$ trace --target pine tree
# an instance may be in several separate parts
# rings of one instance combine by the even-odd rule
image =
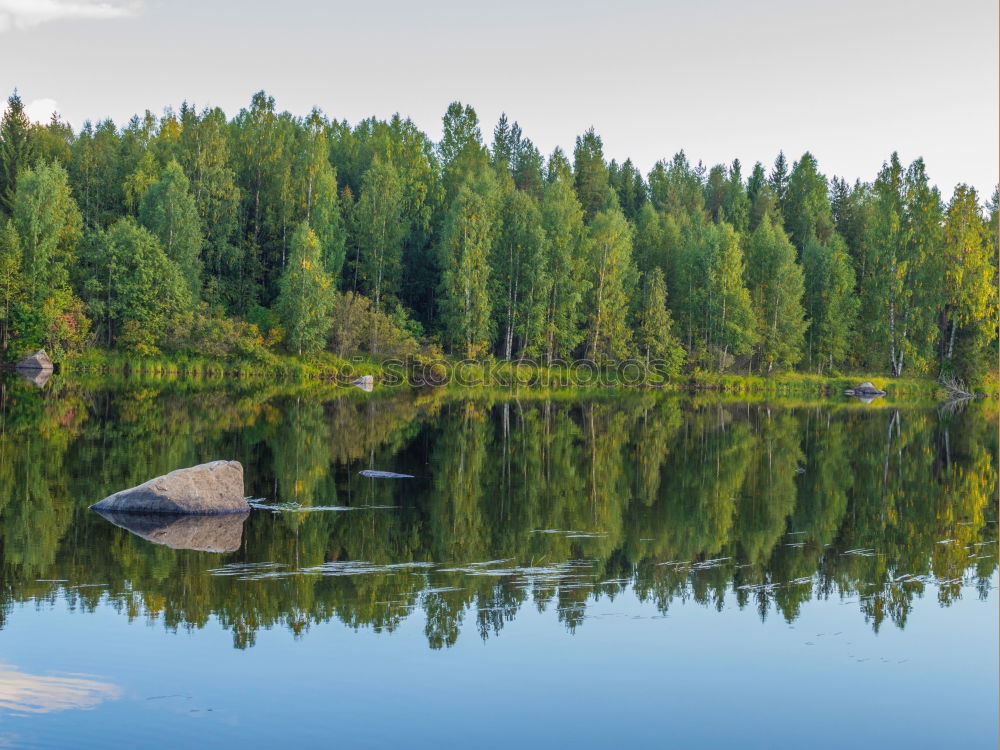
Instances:
[[[795,164],[788,180],[786,194],[783,201],[784,227],[800,253],[810,238],[814,236],[822,242],[827,242],[834,228],[832,210],[829,199],[826,178],[818,172],[816,159],[807,151]]]
[[[493,134],[493,144],[491,150],[491,164],[496,171],[512,171],[515,147],[514,134],[508,122],[506,113],[502,113]]]
[[[574,152],[574,164],[573,169],[577,196],[584,210],[585,220],[589,222],[596,213],[609,207],[609,202],[613,197],[613,192],[609,190],[610,184],[608,168],[604,161],[602,140],[591,127],[581,136],[577,137]]]
[[[322,348],[330,328],[330,313],[335,297],[333,282],[323,265],[320,240],[306,222],[301,222],[291,240],[289,257],[285,272],[281,277],[279,294],[274,306],[285,329],[285,336],[288,347],[302,356],[314,353]]]
[[[196,302],[200,299],[202,286],[200,253],[202,242],[198,213],[194,198],[190,194],[188,180],[179,164],[172,160],[163,171],[161,177],[146,190],[139,207],[139,223],[157,237],[166,256],[176,264],[187,285],[192,300]]]
[[[35,151],[31,135],[31,125],[26,113],[21,99],[16,90],[7,100],[7,106],[0,124],[0,213],[10,214],[13,209],[15,193],[20,172],[31,167],[34,159]]]
[[[751,204],[746,188],[742,181],[741,164],[739,160],[735,159],[729,168],[722,208],[727,220],[740,234],[747,233],[750,220]]]
[[[768,180],[769,184],[777,202],[779,208],[783,210],[788,184],[788,170],[787,161],[783,151],[779,151],[779,153],[775,160],[773,168]]]
[[[677,377],[683,364],[685,355],[683,348],[673,332],[673,324],[670,312],[667,306],[667,289],[662,270],[656,268],[646,274],[642,306],[638,318],[636,333],[640,354],[644,357],[646,364],[656,363],[661,372],[669,378]]]

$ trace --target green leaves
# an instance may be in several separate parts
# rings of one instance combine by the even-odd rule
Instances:
[[[301,355],[314,353],[322,348],[331,325],[330,316],[335,297],[335,290],[332,279],[323,266],[320,242],[314,231],[304,222],[297,227],[291,241],[291,249],[286,269],[280,281],[280,291],[275,306],[285,330],[285,339],[289,349]]]

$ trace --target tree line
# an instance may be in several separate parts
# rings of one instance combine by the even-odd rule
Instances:
[[[997,192],[985,204],[969,185],[959,184],[947,202],[930,181],[921,158],[906,166],[893,153],[872,182],[827,178],[808,151],[791,164],[781,152],[772,167],[691,163],[682,150],[644,175],[630,161],[607,161],[593,127],[578,137],[571,157],[557,147],[547,158],[504,114],[486,144],[475,109],[455,101],[444,115],[442,140],[435,144],[408,119],[337,121],[315,109],[303,118],[276,110],[274,99],[261,92],[231,120],[218,108],[135,115],[123,129],[108,120],[75,131],[54,115],[48,124],[31,124],[15,91],[0,123],[0,345],[7,360],[40,345],[63,357],[93,346],[150,354],[168,350],[257,358],[274,352],[397,355],[423,350],[463,357],[552,362],[587,357],[602,363],[630,358],[657,360],[670,376],[687,369],[765,373],[796,368],[821,373],[841,370],[981,378],[997,360]]]

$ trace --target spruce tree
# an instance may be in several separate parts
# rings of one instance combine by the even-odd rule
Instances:
[[[648,365],[655,362],[666,377],[675,378],[679,373],[684,361],[685,354],[683,348],[673,332],[673,322],[667,304],[667,289],[662,270],[655,268],[645,276],[642,304],[637,323],[636,336],[640,354]]]
[[[604,161],[602,140],[591,127],[581,136],[577,137],[574,152],[574,163],[573,170],[577,195],[584,212],[586,221],[590,220],[596,213],[609,207],[609,202],[615,195],[610,189],[610,179],[607,166]]]
[[[14,199],[19,173],[32,166],[35,151],[31,133],[31,126],[21,99],[16,90],[7,100],[7,107],[0,122],[0,213],[10,214],[13,209]]]

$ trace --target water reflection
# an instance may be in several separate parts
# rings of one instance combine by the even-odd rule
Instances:
[[[241,547],[243,525],[249,513],[186,516],[176,514],[94,511],[114,525],[129,531],[142,539],[174,549],[185,549],[215,553],[234,552]]]
[[[22,672],[15,666],[0,664],[0,711],[16,714],[41,714],[71,710],[89,710],[108,700],[118,699],[121,692],[117,686],[82,675],[35,675]]]
[[[903,628],[914,600],[933,582],[942,606],[967,595],[986,597],[996,568],[997,412],[992,401],[953,411],[885,403],[755,404],[639,393],[577,401],[521,394],[518,400],[487,393],[465,401],[453,392],[366,395],[356,389],[242,390],[136,382],[116,385],[72,383],[55,377],[44,392],[14,380],[3,382],[0,433],[0,627],[15,601],[49,601],[61,594],[83,610],[111,604],[130,618],[155,618],[169,628],[203,626],[213,614],[232,633],[236,647],[252,646],[259,630],[282,625],[298,636],[322,621],[390,631],[407,618],[422,617],[429,646],[453,645],[464,630],[494,636],[526,606],[550,611],[571,630],[585,623],[589,603],[631,589],[665,613],[678,598],[720,608],[728,591],[740,606],[793,621],[810,598],[843,597],[877,630],[888,620]],[[85,509],[93,497],[220,454],[244,464],[250,493],[263,501],[238,531],[150,525],[119,529]],[[414,475],[405,481],[372,481],[357,474],[373,468]]]

